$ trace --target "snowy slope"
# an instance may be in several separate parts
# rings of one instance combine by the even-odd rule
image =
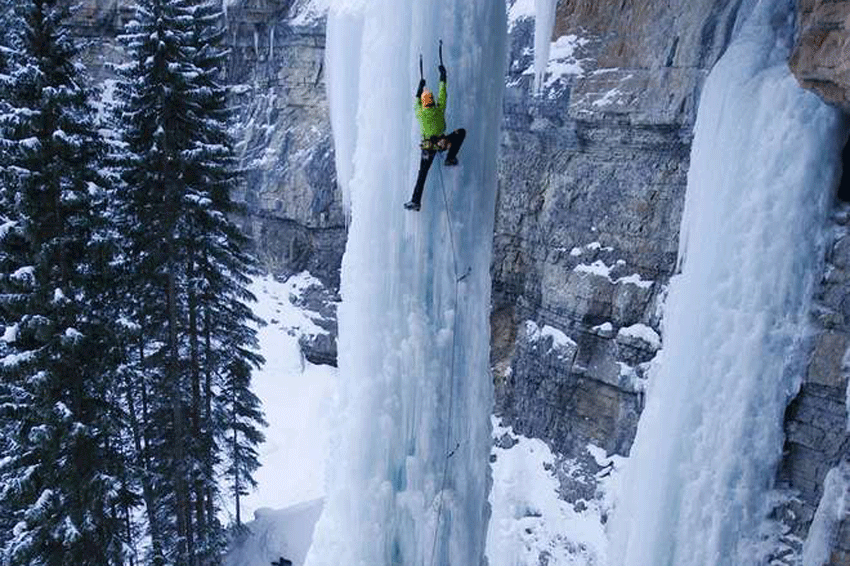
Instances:
[[[320,498],[324,495],[323,478],[328,446],[328,416],[337,384],[337,371],[334,367],[313,365],[302,358],[297,339],[301,334],[324,332],[310,318],[310,313],[294,305],[293,301],[307,285],[321,285],[317,280],[304,273],[281,282],[267,276],[254,281],[250,289],[259,298],[254,311],[269,324],[259,331],[260,349],[267,362],[254,377],[254,391],[261,398],[269,427],[265,428],[266,441],[260,448],[261,467],[254,476],[259,485],[255,491],[242,500],[242,519],[249,522],[258,508],[282,509]]]
[[[805,337],[813,282],[820,272],[826,211],[834,190],[843,132],[838,113],[798,86],[785,63],[793,31],[794,3],[787,0],[758,1],[742,31],[708,76],[699,105],[681,234],[682,273],[673,280],[665,308],[664,343],[658,371],[653,374],[624,481],[628,488],[616,513],[611,565],[621,566],[747,566],[766,563],[764,552],[772,547],[765,524],[776,465],[781,455],[783,412],[799,381],[801,344]]]
[[[511,429],[495,424],[493,437],[515,443],[510,449],[496,445],[493,449],[493,484],[490,497],[492,511],[487,540],[487,554],[489,566],[538,566],[543,561],[550,566],[594,566],[606,564],[608,537],[604,527],[605,520],[616,500],[619,487],[619,472],[623,458],[607,459],[603,451],[589,446],[603,470],[597,476],[597,492],[592,499],[580,502],[578,508],[558,497],[559,482],[553,471],[556,457],[542,440],[515,435]],[[582,475],[581,464],[572,460],[569,465],[575,475]]]
[[[334,464],[329,470],[326,505],[307,562],[309,566],[462,564],[476,566],[483,560],[486,529],[492,387],[489,372],[489,329],[490,267],[496,184],[496,165],[505,59],[506,23],[504,3],[478,0],[377,0],[370,2],[353,0],[334,3],[329,16],[327,48],[329,90],[340,179],[349,197],[351,222],[342,273],[339,325],[340,403],[333,442]],[[418,166],[417,129],[413,113],[420,50],[423,54],[430,85],[436,87],[437,40],[442,37],[449,80],[447,121],[450,129],[465,127],[470,130],[455,170],[434,164],[419,214],[405,211],[401,205],[409,199]]]

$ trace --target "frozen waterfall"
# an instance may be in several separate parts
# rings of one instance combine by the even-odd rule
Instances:
[[[339,311],[339,360],[341,389],[326,491],[328,497],[306,563],[310,566],[478,566],[483,560],[488,513],[487,506],[492,400],[489,355],[490,268],[496,185],[496,162],[505,67],[506,21],[504,2],[484,0],[351,0],[334,2],[329,15],[327,46],[328,83],[339,177],[350,214],[349,234],[341,275],[342,304]],[[449,130],[464,127],[469,131],[456,168],[443,168],[439,156],[431,170],[420,213],[404,211],[402,204],[410,198],[419,163],[418,130],[413,114],[414,93],[419,79],[418,58],[421,51],[430,88],[437,89],[438,39],[442,39],[448,78],[447,122]]]
[[[612,559],[617,566],[750,566],[766,563],[760,548],[776,466],[781,455],[783,411],[799,382],[800,367],[792,364],[805,338],[810,299],[823,255],[825,216],[834,188],[844,130],[837,113],[797,85],[786,64],[793,26],[793,5],[789,0],[758,1],[737,37],[707,78],[698,111],[681,235],[682,272],[671,282],[664,320],[665,345],[658,368],[651,380],[624,484],[628,487],[614,517]]]

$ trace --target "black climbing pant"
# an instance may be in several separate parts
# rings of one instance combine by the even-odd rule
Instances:
[[[411,201],[417,205],[421,205],[421,199],[428,173],[437,153],[440,147],[448,147],[448,153],[446,159],[449,163],[454,161],[458,153],[465,138],[466,132],[464,129],[459,129],[449,134],[438,138],[432,138],[423,143],[423,148],[421,152],[419,172]]]

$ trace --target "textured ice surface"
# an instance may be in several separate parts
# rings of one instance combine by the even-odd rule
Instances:
[[[487,501],[492,387],[489,372],[489,328],[490,268],[496,185],[496,163],[504,84],[506,18],[504,2],[457,0],[378,0],[370,1],[334,2],[329,13],[327,45],[328,81],[339,176],[350,204],[350,228],[341,274],[342,305],[339,310],[340,406],[333,411],[336,422],[326,488],[327,500],[307,561],[308,566],[479,565],[483,559],[488,514]],[[402,204],[410,198],[419,163],[418,130],[413,114],[414,92],[419,79],[418,56],[422,52],[429,86],[436,87],[439,38],[443,39],[448,75],[448,128],[464,127],[469,131],[456,168],[444,168],[438,159],[430,173],[420,213],[404,211]]]
[[[793,3],[783,0],[758,3],[738,36],[709,75],[701,98],[695,130],[681,238],[682,273],[672,281],[665,310],[665,344],[657,373],[653,374],[624,483],[629,486],[615,515],[613,556],[617,566],[749,566],[763,563],[755,538],[764,516],[776,465],[781,455],[783,411],[801,371],[787,362],[798,359],[813,283],[821,263],[826,211],[833,193],[843,130],[836,112],[797,85],[786,64],[793,21]]]
[[[257,510],[254,520],[247,524],[248,532],[244,535],[235,538],[225,558],[225,566],[268,566],[282,557],[291,560],[294,566],[302,566],[312,539],[314,526],[322,510],[322,500],[313,500],[279,510],[263,508]]]
[[[816,511],[804,545],[802,566],[822,566],[830,561],[830,552],[835,543],[841,521],[850,514],[850,462],[843,462],[828,472],[825,478],[822,498]]]

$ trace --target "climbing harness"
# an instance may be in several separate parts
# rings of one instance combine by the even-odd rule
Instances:
[[[449,143],[447,137],[440,137],[434,136],[433,138],[429,139],[422,140],[420,147],[421,149],[426,151],[441,152],[449,149]]]

